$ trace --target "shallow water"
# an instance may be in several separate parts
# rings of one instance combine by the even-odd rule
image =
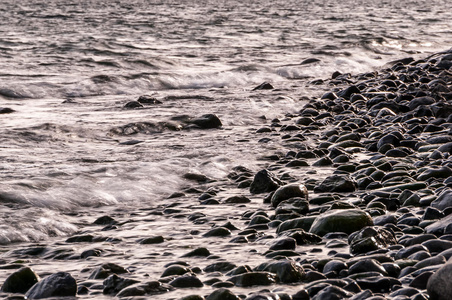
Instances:
[[[0,197],[0,244],[59,241],[54,237],[70,235],[80,230],[90,230],[88,225],[100,215],[121,212],[121,216],[163,204],[172,193],[191,186],[182,176],[186,172],[199,173],[223,182],[233,166],[243,165],[256,172],[269,164],[256,158],[277,152],[283,154],[295,145],[280,145],[280,138],[271,134],[258,135],[254,132],[274,118],[283,119],[285,114],[298,111],[309,98],[322,94],[328,87],[309,83],[316,79],[329,78],[334,71],[357,73],[375,70],[390,61],[408,56],[418,57],[449,48],[452,42],[451,5],[447,0],[423,1],[265,1],[254,2],[228,1],[199,1],[195,3],[183,1],[79,1],[75,4],[65,1],[5,0],[0,6],[0,106],[15,109],[14,113],[2,115],[0,133],[1,180]],[[179,115],[199,116],[206,113],[216,113],[223,122],[223,128],[215,130],[156,131],[131,135],[118,135],[112,129],[134,122],[165,122]],[[138,238],[143,231],[159,229],[159,233],[165,236],[181,226],[180,220],[162,217],[164,224],[132,228],[126,234]],[[139,109],[123,109],[124,104],[144,94],[152,95],[164,103]],[[190,239],[181,238],[175,245],[165,245],[168,249],[190,247]],[[252,91],[254,87],[265,81],[271,82],[276,90]],[[240,217],[233,208],[226,207],[217,217]],[[37,271],[45,272],[51,269],[45,264],[35,263]],[[68,271],[79,270],[78,266],[63,263]],[[198,205],[197,199],[188,197],[186,205]],[[135,249],[131,256],[146,255]],[[266,143],[258,142],[263,136],[269,139]],[[163,270],[160,266],[150,273]]]

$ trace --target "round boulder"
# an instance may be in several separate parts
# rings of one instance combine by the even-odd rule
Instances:
[[[47,277],[41,281],[35,284],[26,294],[27,299],[38,299],[54,297],[75,297],[77,292],[77,284],[75,279],[68,273],[62,272],[58,272]]]
[[[431,300],[445,300],[452,299],[452,285],[450,284],[452,281],[452,263],[447,263],[436,271],[429,279],[427,285],[427,291],[429,295]]]
[[[317,217],[313,223],[309,232],[321,236],[331,232],[343,232],[349,234],[356,231],[361,229],[367,226],[373,226],[373,221],[370,215],[366,212],[362,210],[356,209],[346,209],[344,210],[335,210],[329,211]]]
[[[304,185],[300,184],[289,184],[278,188],[273,195],[271,199],[271,202],[272,206],[276,208],[278,204],[285,200],[287,200],[291,198],[299,197],[308,200],[308,193],[307,189]]]
[[[1,291],[7,293],[19,293],[23,294],[27,292],[31,287],[39,281],[39,277],[30,267],[24,267],[8,276],[2,286]]]

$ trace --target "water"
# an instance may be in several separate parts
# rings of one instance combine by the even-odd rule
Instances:
[[[276,151],[287,152],[275,139],[263,144],[257,141],[264,136],[255,134],[255,130],[277,117],[299,110],[309,97],[318,96],[329,87],[309,84],[312,80],[330,77],[334,71],[357,73],[374,70],[393,60],[409,56],[418,57],[449,48],[452,43],[451,6],[448,0],[419,1],[288,1],[139,1],[68,1],[4,0],[0,5],[0,107],[10,107],[16,112],[0,116],[0,164],[0,244],[23,242],[44,242],[75,233],[98,216],[119,211],[127,213],[161,204],[172,193],[192,185],[181,177],[186,172],[201,173],[222,182],[233,166],[242,165],[256,171],[267,164],[255,158]],[[132,135],[117,135],[113,129],[134,122],[165,122],[179,115],[199,116],[205,113],[216,113],[223,122],[223,129],[206,131],[199,130],[177,131],[160,130]],[[128,111],[123,105],[145,94],[154,96],[164,103]],[[277,89],[270,91],[252,91],[254,87],[265,81],[271,82]],[[170,231],[178,226],[170,222]]]

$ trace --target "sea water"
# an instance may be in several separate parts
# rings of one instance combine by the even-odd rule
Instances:
[[[275,118],[284,118],[285,113],[296,113],[310,98],[321,95],[329,86],[314,85],[315,80],[330,78],[333,72],[354,73],[374,71],[391,61],[410,56],[416,59],[452,46],[452,7],[448,0],[329,1],[325,0],[295,1],[232,1],[78,0],[3,0],[0,5],[0,107],[12,108],[14,112],[0,116],[0,244],[45,241],[53,237],[70,235],[80,230],[81,219],[90,220],[113,211],[127,212],[156,205],[173,193],[190,186],[182,175],[186,173],[200,173],[216,180],[224,180],[232,167],[242,165],[256,172],[266,165],[257,157],[283,150],[275,138],[263,143],[255,131]],[[117,134],[114,129],[131,123],[146,122],[157,124],[182,115],[196,117],[207,113],[217,114],[223,123],[223,129],[170,131],[166,130],[128,135]],[[150,95],[163,103],[136,109],[125,109],[124,105],[142,95]],[[276,89],[257,91],[252,89],[263,82],[270,82]]]

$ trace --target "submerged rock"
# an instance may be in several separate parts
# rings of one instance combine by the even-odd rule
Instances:
[[[162,294],[170,291],[174,289],[173,287],[158,281],[150,281],[152,282],[140,283],[129,286],[121,290],[116,296],[120,298],[123,297],[128,297],[141,296],[148,295],[146,296]]]
[[[264,285],[270,285],[276,283],[277,278],[276,275],[269,272],[248,272],[250,273],[245,273],[233,276],[227,280],[233,282],[235,286],[242,287],[246,287]]]
[[[200,117],[190,120],[190,123],[195,125],[202,129],[209,129],[220,128],[222,125],[222,123],[216,114],[205,114]]]
[[[99,267],[94,270],[89,277],[89,279],[104,279],[113,274],[121,274],[128,273],[128,271],[124,268],[116,264],[112,263],[106,263]]]

